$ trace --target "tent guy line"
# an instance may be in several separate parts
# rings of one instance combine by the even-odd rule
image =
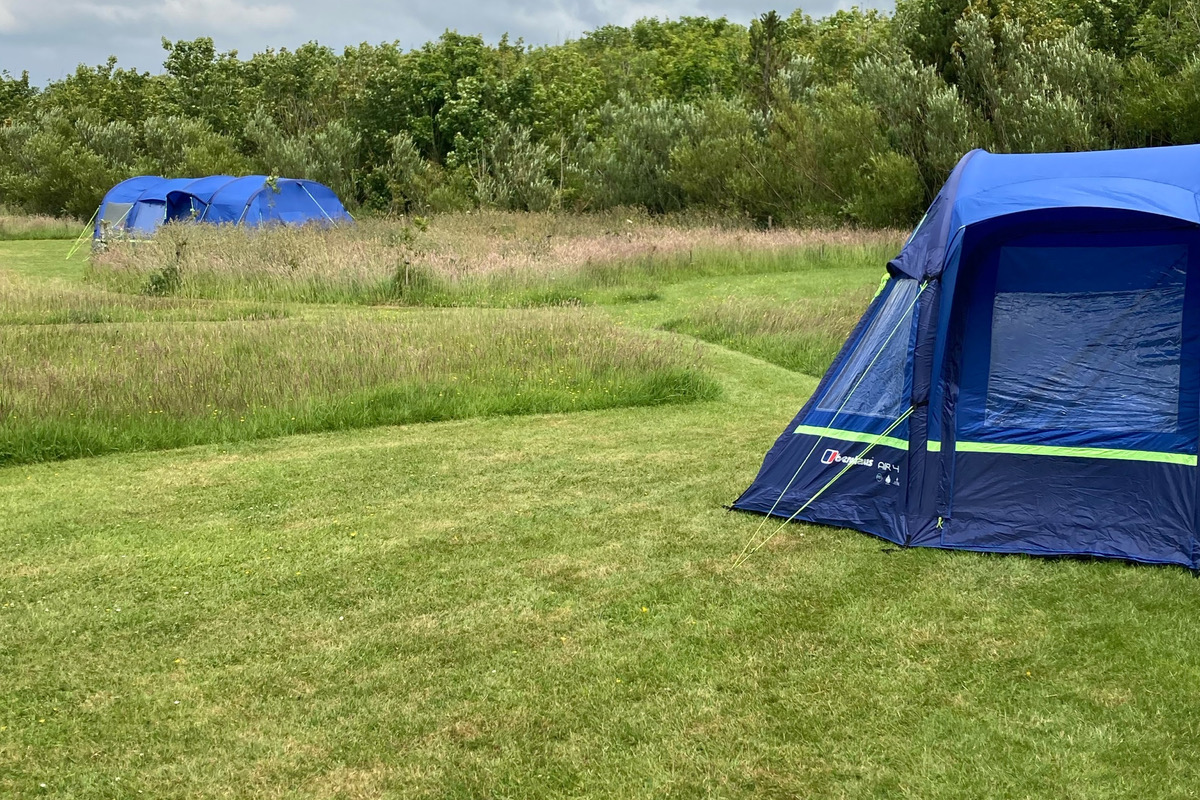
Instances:
[[[745,556],[749,547],[759,535],[767,520],[773,513],[822,441],[823,436],[819,435],[812,447],[801,462],[786,485],[780,492],[775,502],[759,524],[740,552],[735,560],[739,563]],[[896,324],[849,391],[838,410],[830,421],[830,426],[834,423],[865,379],[871,368],[900,328],[904,319],[900,319]],[[925,288],[925,283],[911,302],[908,310],[910,311]],[[876,296],[886,287],[887,273],[880,285],[880,289]]]

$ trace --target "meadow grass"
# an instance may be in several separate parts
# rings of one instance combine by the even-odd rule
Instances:
[[[32,215],[12,211],[0,205],[0,241],[26,240],[73,239],[77,238],[85,226],[85,222],[73,218]]]
[[[145,386],[165,387],[172,413],[189,420],[209,413],[204,392],[251,412],[283,406],[288,393],[383,379],[418,388],[412,408],[433,397],[422,387],[470,373],[471,397],[551,390],[566,398],[558,373],[564,359],[606,387],[627,353],[635,377],[672,363],[722,390],[708,401],[374,427],[0,468],[0,796],[216,798],[901,797],[1189,797],[1200,780],[1194,744],[1200,732],[1199,582],[1184,570],[1107,562],[900,549],[862,534],[797,523],[763,529],[761,518],[723,509],[752,480],[764,454],[815,386],[818,367],[876,286],[883,260],[845,257],[775,273],[700,276],[661,284],[644,301],[584,310],[288,308],[285,320],[0,326],[9,374],[0,386],[67,419],[85,400],[163,418]],[[794,324],[829,338],[803,361],[786,364]],[[731,566],[747,539],[778,532],[745,566]],[[685,335],[650,332],[665,326],[704,335],[701,372]],[[515,219],[523,232],[552,222]]]
[[[17,463],[348,428],[502,414],[524,414],[711,399],[718,389],[701,371],[695,346],[625,330],[598,316],[547,311],[500,314],[481,309],[362,318],[340,315],[290,320],[173,324],[0,326],[0,463]]]
[[[729,298],[700,305],[685,315],[665,322],[662,327],[749,354],[778,365],[816,377],[822,376],[870,301],[870,290],[835,293],[829,293],[788,303],[773,300]]]
[[[0,325],[27,324],[75,324],[154,321],[160,322],[209,321],[240,319],[269,319],[287,317],[290,311],[284,306],[250,302],[223,303],[199,300],[123,295],[60,281],[50,282],[29,282],[0,271]]]
[[[1194,748],[1200,714],[1199,583],[1184,570],[922,550],[902,551],[863,534],[793,523],[741,569],[730,563],[760,519],[722,509],[751,480],[764,452],[815,381],[742,355],[712,348],[708,358],[727,391],[719,402],[531,417],[493,418],[356,431],[0,469],[0,795],[113,798],[813,797],[1187,797],[1200,779]]]
[[[643,301],[657,298],[662,286],[706,276],[765,274],[842,266],[883,259],[894,253],[899,232],[755,230],[714,226],[683,227],[641,218],[614,222],[610,215],[588,225],[576,221],[556,227],[560,215],[523,215],[528,221],[518,224],[515,215],[481,214],[435,217],[426,227],[385,220],[367,220],[349,227],[255,230],[169,224],[149,241],[115,243],[92,260],[88,279],[108,288],[129,293],[169,294],[184,297],[330,303],[377,303],[443,306],[534,306]]]

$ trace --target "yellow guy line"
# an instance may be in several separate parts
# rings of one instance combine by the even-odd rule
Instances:
[[[830,421],[828,426],[832,427],[846,406],[892,338],[907,319],[910,323],[909,314],[928,285],[927,281],[920,285],[919,289],[895,325],[855,383]],[[779,496],[734,560],[739,562],[746,554],[748,549],[758,536],[766,522],[781,501],[824,438],[819,435],[812,447],[781,492]]]
[[[849,460],[843,468],[788,518],[773,532],[755,547],[742,555],[735,563],[735,567],[740,566],[779,533],[786,525],[792,521],[819,497],[855,464],[854,460]],[[914,412],[912,406],[906,411],[860,453],[854,458],[860,458],[864,456]]]

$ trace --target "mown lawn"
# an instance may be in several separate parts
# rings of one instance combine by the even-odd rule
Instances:
[[[740,569],[730,565],[761,520],[723,509],[752,478],[765,451],[815,384],[814,378],[717,345],[703,344],[705,370],[722,388],[718,399],[685,404],[423,423],[0,468],[0,796],[80,798],[183,797],[1188,797],[1200,782],[1194,744],[1200,736],[1200,584],[1186,571],[1109,563],[898,549],[860,533],[792,524]],[[801,300],[834,290],[869,297],[881,265],[683,281],[662,288],[660,299],[596,309],[622,328],[652,329],[699,313],[725,298]]]

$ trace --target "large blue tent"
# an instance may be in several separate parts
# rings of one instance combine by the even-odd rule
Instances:
[[[334,192],[324,185],[313,181],[256,175],[237,178],[231,176],[219,175],[195,179],[189,178],[167,179],[155,176],[139,176],[119,183],[106,194],[98,211],[93,233],[95,238],[110,236],[148,236],[167,221],[256,226],[277,224],[296,225],[312,222],[339,222],[352,220]]]
[[[960,161],[900,254],[888,264],[886,280],[815,391],[766,456],[759,474],[733,507],[780,517],[854,528],[902,545],[1048,555],[1089,555],[1200,568],[1200,482],[1196,481],[1200,398],[1200,149],[1199,145],[1090,153],[1010,155],[973,151]]]

